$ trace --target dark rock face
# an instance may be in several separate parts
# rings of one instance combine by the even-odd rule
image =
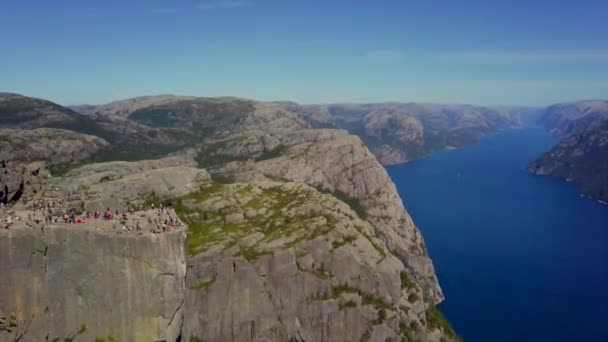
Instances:
[[[573,181],[580,185],[583,193],[608,203],[608,120],[605,120],[581,132],[566,137],[556,146],[531,164],[529,168],[530,172],[540,175],[550,175]]]
[[[530,164],[529,171],[535,174],[542,175],[556,176],[579,184],[583,193],[599,200],[608,201],[608,101],[596,100],[554,105],[548,108],[543,115],[542,121],[546,129],[559,137],[563,138],[559,144]]]

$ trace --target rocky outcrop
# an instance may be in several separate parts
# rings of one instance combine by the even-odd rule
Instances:
[[[565,138],[556,146],[532,163],[529,167],[529,171],[535,174],[555,176],[575,182],[580,185],[583,193],[597,199],[608,202],[608,119],[580,133],[574,134]]]
[[[317,130],[309,129],[286,134],[280,138],[281,145],[286,147],[281,154],[270,159],[240,163],[233,163],[223,168],[221,172],[232,174],[244,180],[253,179],[280,179],[309,184],[323,188],[335,193],[341,193],[360,202],[366,209],[366,218],[375,228],[379,237],[383,239],[389,249],[398,255],[413,271],[414,277],[422,284],[427,296],[437,302],[442,300],[443,296],[435,275],[432,263],[426,252],[422,236],[405,209],[393,183],[384,169],[365,146],[360,139],[340,130]]]
[[[185,288],[184,283],[186,271],[185,232],[168,233],[161,235],[129,236],[104,234],[72,227],[47,227],[44,232],[32,229],[18,229],[0,232],[0,316],[14,316],[18,326],[15,330],[26,329],[24,341],[49,341],[55,338],[65,338],[76,334],[82,327],[86,328],[77,340],[92,341],[98,338],[119,341],[175,341],[180,333]],[[0,341],[14,341],[13,333],[0,333]]]
[[[51,129],[41,128],[39,129],[26,130],[10,129],[0,129],[0,160],[13,162],[28,163],[36,161],[46,161],[50,164],[55,164],[74,163],[87,159],[109,147],[109,142],[94,136],[82,134],[71,131],[59,129]]]
[[[410,279],[412,271],[390,252],[376,235],[374,228],[343,203],[306,185],[290,183],[254,182],[246,184],[216,185],[204,188],[199,193],[182,199],[180,203],[182,217],[191,224],[188,242],[189,254],[183,337],[190,340],[211,341],[354,341],[362,340],[381,341],[388,339],[415,338],[426,341],[451,340],[457,338],[449,327],[436,325],[433,304],[425,301],[423,290]]]
[[[73,170],[59,180],[57,184],[65,193],[74,192],[83,193],[86,197],[85,208],[91,210],[103,210],[108,207],[115,208],[120,207],[129,200],[153,196],[163,198],[179,197],[198,190],[200,186],[212,181],[206,170],[195,167],[194,161],[184,156],[175,156],[162,159],[136,162],[115,162],[91,164]]]

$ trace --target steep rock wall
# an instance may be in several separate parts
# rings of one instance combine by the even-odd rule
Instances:
[[[91,341],[97,338],[108,339],[112,337],[117,341],[175,341],[180,332],[186,268],[185,243],[186,232],[168,233],[161,235],[130,236],[98,233],[73,227],[49,227],[42,232],[37,229],[18,229],[0,232],[0,316],[15,315],[21,327],[29,326],[24,341],[42,341],[71,336],[84,325],[87,329],[78,339]],[[0,342],[13,341],[14,335],[0,332]]]

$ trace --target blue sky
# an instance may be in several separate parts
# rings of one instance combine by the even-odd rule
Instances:
[[[207,96],[230,95],[266,100],[292,100],[304,103],[402,101],[453,102],[482,104],[543,105],[580,99],[608,98],[608,1],[533,1],[465,1],[427,1],[351,0],[347,1],[239,0],[0,0],[0,91],[10,91],[50,99],[63,104],[98,103],[134,96],[167,93]]]

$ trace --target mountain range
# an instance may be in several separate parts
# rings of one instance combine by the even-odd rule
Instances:
[[[0,233],[0,273],[7,275],[0,280],[0,321],[27,327],[27,337],[34,340],[83,334],[86,339],[107,336],[108,340],[209,340],[322,341],[347,340],[376,341],[394,340],[455,341],[460,339],[435,305],[445,300],[423,238],[382,165],[407,162],[443,150],[473,144],[491,133],[541,122],[563,141],[529,167],[531,172],[568,178],[582,185],[584,192],[603,200],[606,194],[608,106],[606,101],[589,101],[538,108],[409,103],[304,105],[291,102],[264,102],[232,97],[144,96],[105,104],[66,107],[44,100],[8,93],[0,93],[0,157],[4,171],[1,196],[18,210],[50,196],[71,198],[65,206],[82,211],[140,207],[150,203],[171,205],[189,229],[164,235],[133,236],[73,229],[60,223],[42,231],[15,229]],[[0,328],[0,342],[13,339]],[[133,284],[151,284],[135,291]],[[12,321],[3,312],[21,317]]]

